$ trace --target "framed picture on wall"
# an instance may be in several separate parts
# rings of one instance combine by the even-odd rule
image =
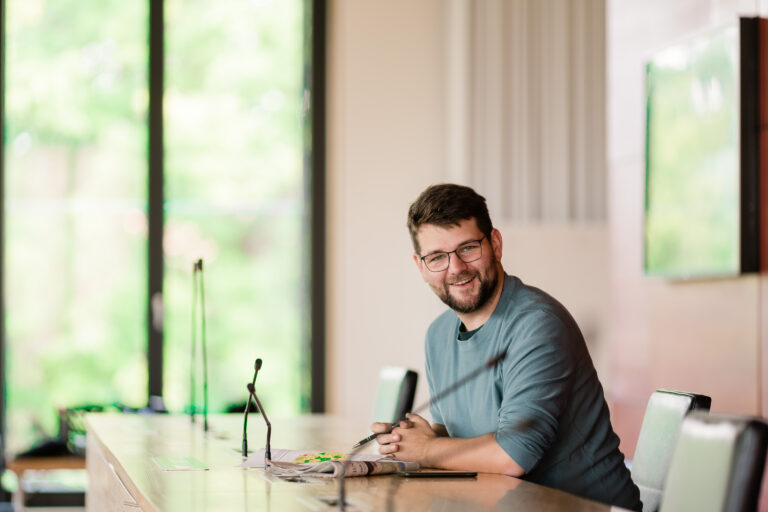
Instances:
[[[759,19],[743,18],[731,24],[703,32],[655,53],[646,64],[646,161],[644,266],[646,274],[675,278],[699,278],[731,276],[759,270],[759,186],[758,179],[760,158],[759,81]]]

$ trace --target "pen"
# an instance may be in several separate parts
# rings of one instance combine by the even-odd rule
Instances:
[[[355,449],[366,444],[367,443],[373,440],[381,434],[374,433],[367,437],[361,440],[355,444],[353,445],[353,449]]]
[[[392,423],[392,427],[385,431],[380,433],[374,433],[356,443],[353,447],[353,449],[360,447],[377,438],[379,435],[391,433],[395,426],[399,424],[402,421],[406,421],[406,418],[402,418],[402,419]]]

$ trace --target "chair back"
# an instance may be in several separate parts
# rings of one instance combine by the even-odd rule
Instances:
[[[400,419],[412,409],[418,376],[417,372],[399,367],[385,367],[380,370],[379,381],[379,386],[373,416],[373,421],[384,422],[392,422]]]
[[[631,467],[632,479],[639,489],[644,512],[656,512],[659,508],[670,463],[680,425],[688,413],[694,410],[710,410],[711,398],[704,395],[679,391],[659,389],[652,394],[648,402]]]
[[[760,418],[723,414],[704,414],[693,412],[683,421],[671,464],[662,501],[661,510],[671,512],[751,512],[756,510],[760,489],[768,443],[768,425]]]

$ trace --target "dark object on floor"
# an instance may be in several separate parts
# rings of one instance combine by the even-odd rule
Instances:
[[[22,495],[22,500],[25,507],[56,506],[80,507],[85,505],[85,495],[87,484],[87,474],[85,469],[54,469],[50,470],[25,470],[19,481],[19,489]]]
[[[42,441],[32,447],[26,451],[18,454],[17,457],[47,457],[71,455],[66,442],[58,438],[50,438]]]

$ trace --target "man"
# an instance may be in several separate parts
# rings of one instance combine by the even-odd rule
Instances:
[[[502,362],[431,406],[433,425],[413,413],[390,433],[378,436],[380,453],[438,468],[499,473],[518,477],[609,504],[641,511],[639,492],[623,462],[617,435],[613,432],[603,392],[579,328],[565,308],[549,295],[505,273],[501,263],[503,237],[492,225],[484,198],[468,187],[446,184],[429,186],[409,208],[408,225],[414,248],[413,259],[425,282],[450,309],[438,317],[428,329],[425,346],[427,379],[432,397],[502,351],[507,355]],[[390,424],[376,423],[371,427],[374,432],[387,432]]]

